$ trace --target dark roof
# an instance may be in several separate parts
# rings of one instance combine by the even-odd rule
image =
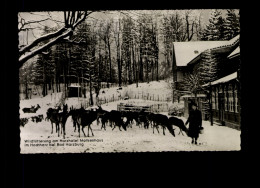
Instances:
[[[240,55],[240,47],[239,46],[232,52],[231,53],[228,57],[230,59],[234,58],[235,57]]]

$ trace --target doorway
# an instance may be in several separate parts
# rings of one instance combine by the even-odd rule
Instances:
[[[218,95],[219,107],[219,120],[223,126],[224,124],[225,126],[224,117],[225,104],[224,101],[225,103],[224,98],[224,94],[223,93],[219,93]]]

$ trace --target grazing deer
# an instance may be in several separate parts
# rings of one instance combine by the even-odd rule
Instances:
[[[165,135],[165,128],[167,128],[170,133],[175,137],[174,129],[172,127],[169,122],[169,120],[167,116],[166,115],[158,114],[154,114],[154,128],[155,126],[159,134],[158,125],[160,125],[163,129],[163,135]],[[153,132],[154,134],[154,130],[153,128]]]
[[[107,113],[108,115],[108,120],[112,123],[110,124],[114,124],[114,127],[112,129],[113,131],[116,127],[117,126],[118,126],[120,131],[121,131],[121,125],[126,132],[126,124],[123,122],[120,111],[112,110],[112,111]]]
[[[38,103],[36,107],[32,106],[30,107],[32,108],[24,108],[22,109],[24,113],[36,113],[36,111],[40,108],[41,108],[39,104]]]
[[[180,134],[184,135],[182,131],[183,131],[187,134],[188,133],[188,129],[185,125],[183,121],[183,120],[180,119],[175,117],[170,117],[169,120],[170,125],[173,125],[178,127],[180,131],[179,130],[179,134],[182,133]]]

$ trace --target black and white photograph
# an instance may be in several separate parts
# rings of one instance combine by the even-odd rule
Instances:
[[[168,152],[191,151],[241,151],[241,77],[240,42],[240,9],[173,9],[171,10],[137,10],[37,11],[18,12],[18,21],[19,83],[20,154],[50,153],[109,153],[132,152]]]

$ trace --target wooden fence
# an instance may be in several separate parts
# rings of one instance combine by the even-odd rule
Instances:
[[[159,104],[155,104],[143,106],[137,106],[129,104],[127,104],[121,103],[117,105],[117,110],[120,111],[127,111],[138,112],[142,111],[149,112],[168,112],[168,104],[166,103]]]
[[[135,106],[133,105],[120,103],[120,104],[117,105],[117,110],[120,111],[127,111],[138,112],[142,111],[147,112],[151,112],[151,106]]]

